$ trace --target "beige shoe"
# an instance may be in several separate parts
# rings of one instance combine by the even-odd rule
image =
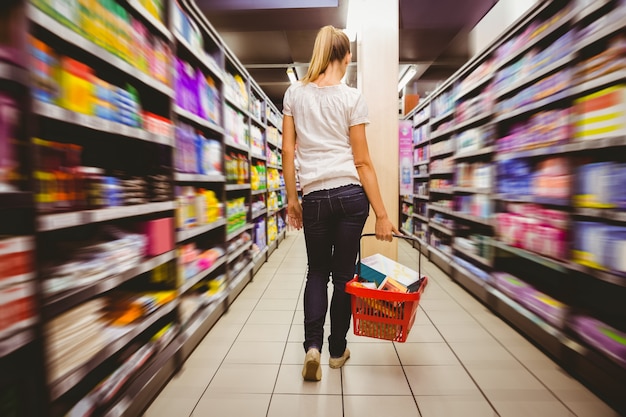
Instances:
[[[306,354],[302,372],[303,379],[309,381],[321,381],[322,373],[320,363],[320,353],[318,349],[312,348],[308,350]]]
[[[349,358],[350,356],[350,349],[346,348],[343,355],[341,357],[335,358],[331,357],[329,360],[329,366],[334,369],[341,368]]]

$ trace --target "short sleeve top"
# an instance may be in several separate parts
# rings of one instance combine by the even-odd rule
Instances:
[[[355,165],[349,137],[349,127],[369,123],[367,106],[360,91],[344,84],[320,87],[313,83],[298,82],[291,85],[286,92],[283,101],[283,114],[294,118],[297,144],[296,157],[300,166],[299,177],[304,194],[320,190],[331,189],[350,184],[361,184]]]

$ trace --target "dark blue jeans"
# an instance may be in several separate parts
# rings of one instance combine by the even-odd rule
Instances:
[[[323,328],[328,307],[328,293],[327,289],[330,276],[332,276],[333,292],[330,308],[331,328],[328,340],[330,356],[335,357],[342,356],[346,347],[346,335],[350,327],[351,313],[351,297],[345,291],[345,285],[354,275],[356,258],[364,225],[369,213],[369,202],[362,187],[357,185],[349,185],[329,190],[315,191],[304,196],[302,200],[303,222],[308,260],[308,270],[304,298],[305,351],[312,347],[322,348],[324,332]]]

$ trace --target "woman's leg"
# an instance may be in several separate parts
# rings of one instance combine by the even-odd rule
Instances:
[[[305,338],[304,345],[305,353],[309,348],[314,347],[321,351],[324,337],[324,323],[328,308],[328,285],[331,268],[332,254],[332,231],[328,195],[328,191],[321,191],[305,195],[302,202],[303,212],[303,222],[308,261],[308,267],[304,297],[304,316]]]
[[[332,267],[333,291],[330,310],[331,324],[331,330],[329,338],[329,349],[331,357],[342,357],[346,348],[346,336],[350,327],[351,313],[351,296],[345,292],[346,283],[353,278],[355,271],[355,265],[360,243],[360,238],[364,225],[369,213],[369,203],[362,188],[353,186],[333,196],[331,202],[337,221],[334,230],[334,249],[332,257]]]

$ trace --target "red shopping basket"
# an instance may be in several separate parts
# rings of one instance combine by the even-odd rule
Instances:
[[[417,310],[421,296],[429,280],[424,276],[421,280],[418,290],[414,292],[404,293],[359,287],[361,264],[361,254],[359,249],[357,264],[357,273],[353,279],[346,284],[346,292],[352,295],[351,300],[354,335],[363,336],[400,342],[405,342],[415,319]],[[396,237],[419,242],[416,238],[402,235],[393,235]],[[418,273],[421,278],[421,249],[418,256]],[[361,236],[376,236],[370,233]]]

